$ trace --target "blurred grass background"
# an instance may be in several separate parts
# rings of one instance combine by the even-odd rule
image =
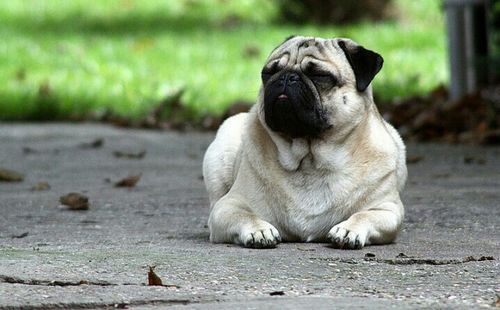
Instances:
[[[95,117],[108,113],[134,118],[142,117],[155,106],[182,90],[181,101],[195,118],[211,113],[220,114],[235,101],[254,101],[260,86],[260,71],[269,52],[289,35],[296,34],[326,37],[349,37],[361,44],[382,54],[385,60],[384,68],[374,82],[374,91],[378,100],[385,101],[425,93],[447,81],[444,16],[438,0],[394,0],[395,18],[376,23],[368,22],[344,26],[299,26],[277,22],[277,4],[268,0],[115,0],[101,1],[75,0],[11,0],[0,2],[0,120],[42,120]]]

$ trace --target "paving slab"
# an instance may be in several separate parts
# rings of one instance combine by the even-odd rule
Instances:
[[[398,309],[433,308],[463,309],[492,307],[500,291],[500,147],[490,147],[413,144],[408,145],[408,154],[417,162],[409,165],[409,181],[402,197],[406,207],[405,226],[396,242],[389,245],[367,247],[361,250],[338,250],[321,243],[285,243],[272,250],[248,249],[233,245],[209,243],[207,221],[209,210],[201,173],[201,164],[204,151],[213,138],[213,133],[132,130],[93,124],[0,124],[0,167],[17,171],[26,175],[23,182],[12,183],[0,182],[0,309],[90,308],[173,309],[327,309],[335,308]],[[59,197],[70,192],[79,192],[89,197],[91,207],[86,211],[72,211],[60,206]],[[148,266],[156,266],[156,272],[169,287],[146,286]],[[134,188],[116,188],[113,183],[127,176],[141,174],[141,179]],[[135,154],[146,151],[142,160],[115,156],[116,151]],[[50,189],[38,192],[32,189],[38,182],[49,182]],[[103,145],[92,148],[88,144],[102,138]]]

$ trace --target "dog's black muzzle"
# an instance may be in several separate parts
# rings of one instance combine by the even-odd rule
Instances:
[[[264,105],[265,121],[268,127],[274,131],[284,134],[292,138],[312,138],[316,137],[329,127],[325,112],[317,95],[315,97],[315,90],[305,82],[306,77],[299,72],[288,70],[278,73],[269,79],[265,85],[264,92]]]

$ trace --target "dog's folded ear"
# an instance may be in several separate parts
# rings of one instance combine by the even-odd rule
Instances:
[[[356,89],[361,92],[367,88],[375,76],[381,69],[383,64],[383,57],[377,53],[355,44],[351,41],[350,43],[339,39],[338,43],[339,47],[343,50],[348,61],[353,70],[356,80]]]

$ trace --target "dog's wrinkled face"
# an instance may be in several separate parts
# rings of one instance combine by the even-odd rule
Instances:
[[[266,125],[272,130],[292,138],[316,138],[329,129],[340,130],[350,123],[355,123],[362,116],[366,106],[366,98],[371,99],[371,90],[368,86],[373,78],[382,67],[383,60],[381,56],[374,52],[367,50],[348,39],[326,39],[306,37],[291,37],[272,52],[262,72],[263,89],[261,93],[262,111]]]

